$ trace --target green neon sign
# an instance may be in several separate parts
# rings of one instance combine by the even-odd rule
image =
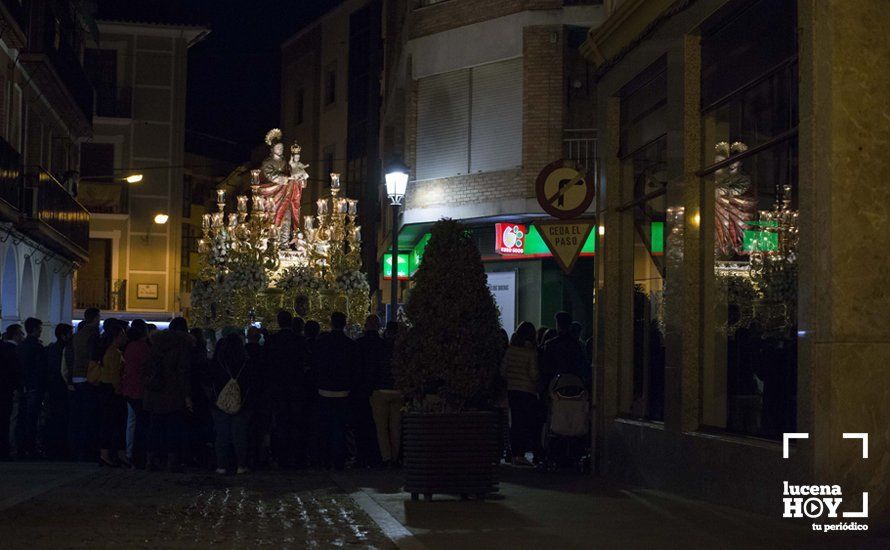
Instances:
[[[397,257],[397,277],[400,279],[406,279],[410,277],[411,271],[411,255],[407,253],[399,253]],[[391,279],[392,267],[392,253],[385,253],[383,256],[383,261],[381,262],[383,279]]]
[[[659,222],[655,221],[650,223],[650,236],[651,250],[652,254],[663,254],[664,250],[664,222]]]

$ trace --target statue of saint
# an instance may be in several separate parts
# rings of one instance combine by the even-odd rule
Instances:
[[[282,248],[287,248],[298,228],[300,217],[300,203],[303,189],[307,186],[308,174],[306,170],[308,165],[300,162],[300,147],[295,142],[291,148],[291,156],[286,162],[283,155],[284,147],[281,130],[276,128],[266,133],[265,142],[270,148],[270,154],[261,164],[262,181],[257,190],[258,195],[273,199],[274,224],[278,227],[279,242]]]

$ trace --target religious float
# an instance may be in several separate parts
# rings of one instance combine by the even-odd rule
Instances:
[[[250,194],[237,195],[231,208],[223,188],[216,191],[216,212],[205,213],[202,221],[203,237],[197,242],[202,265],[199,274],[192,284],[190,321],[196,326],[209,329],[220,329],[227,326],[242,327],[259,322],[273,324],[277,310],[288,309],[306,319],[314,319],[325,327],[333,310],[347,313],[350,331],[359,331],[369,310],[369,287],[366,276],[360,269],[361,232],[357,220],[358,200],[340,196],[340,174],[331,173],[328,196],[317,199],[315,215],[300,216],[302,194],[309,180],[308,165],[300,162],[301,147],[295,143],[290,148],[290,157],[285,161],[281,130],[274,129],[267,133],[265,141],[271,151],[259,168],[251,171]]]

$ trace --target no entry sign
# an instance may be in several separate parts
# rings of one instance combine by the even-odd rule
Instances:
[[[592,202],[595,190],[592,178],[574,162],[569,160],[559,160],[548,164],[539,174],[535,183],[537,200],[544,211],[554,217],[561,219],[570,219],[578,216],[585,212]]]

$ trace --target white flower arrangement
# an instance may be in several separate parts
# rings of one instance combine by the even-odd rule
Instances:
[[[276,283],[276,287],[286,292],[291,291],[298,291],[309,290],[314,291],[323,289],[325,286],[323,280],[316,276],[313,270],[303,266],[290,266],[281,271]]]
[[[370,288],[365,274],[359,270],[352,270],[341,273],[336,279],[336,288],[348,293],[354,291],[366,291]]]

